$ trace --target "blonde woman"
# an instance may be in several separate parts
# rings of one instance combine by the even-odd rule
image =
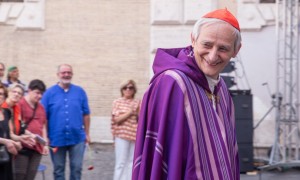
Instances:
[[[114,137],[115,143],[115,161],[114,180],[120,180],[122,179],[127,180],[131,180],[132,163],[133,159],[135,142],[136,138],[137,123],[138,121],[139,107],[140,101],[134,98],[137,91],[136,83],[132,80],[128,80],[121,84],[120,90],[121,94],[121,97],[113,101],[112,116],[112,133]]]
[[[9,161],[4,163],[5,162],[0,163],[0,171],[1,179],[5,180],[9,180],[13,179],[12,162],[12,155],[17,155],[19,150],[22,148],[21,143],[13,141],[10,138],[9,121],[11,117],[11,113],[8,109],[2,108],[0,107],[0,148],[5,148],[10,153],[9,157]],[[0,106],[5,100],[7,96],[7,91],[3,84],[0,84]]]

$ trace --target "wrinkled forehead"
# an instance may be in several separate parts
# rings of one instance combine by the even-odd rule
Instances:
[[[225,23],[212,23],[204,24],[201,29],[201,33],[199,35],[200,39],[208,39],[213,38],[214,40],[216,39],[220,41],[222,41],[227,44],[234,45],[235,39],[236,41],[235,31],[234,27],[233,27],[227,23],[223,22]]]
[[[233,36],[234,36],[235,28],[226,22],[219,20],[221,21],[214,21],[206,23],[204,23],[201,29],[201,32],[207,30],[205,31],[217,30],[221,32],[225,32],[232,35]]]
[[[72,68],[71,67],[66,65],[62,65],[59,69],[59,72],[64,72],[69,71],[67,72],[72,72]]]

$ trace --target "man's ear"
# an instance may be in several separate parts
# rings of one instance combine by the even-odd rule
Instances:
[[[192,47],[194,47],[195,43],[195,40],[192,33],[190,34],[192,35],[190,35]]]
[[[242,45],[241,43],[240,45],[237,49],[232,57],[235,58],[239,51]]]

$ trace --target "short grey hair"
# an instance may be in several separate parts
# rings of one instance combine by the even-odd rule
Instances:
[[[197,40],[201,32],[201,27],[202,29],[203,25],[211,24],[220,23],[220,22],[229,24],[230,25],[228,22],[218,19],[214,18],[200,18],[194,25],[192,33],[192,36],[195,41]],[[239,48],[241,45],[241,35],[240,31],[232,26],[234,28],[234,32],[233,32],[236,38],[234,44],[234,50],[235,52],[239,50]]]
[[[58,66],[57,71],[58,72],[60,72],[60,70],[62,66],[66,66],[70,67],[73,72],[73,69],[71,65],[67,64],[62,64]]]
[[[16,88],[20,88],[22,91],[24,96],[25,90],[25,88],[22,84],[18,83],[13,83],[8,86],[8,91],[11,91]]]

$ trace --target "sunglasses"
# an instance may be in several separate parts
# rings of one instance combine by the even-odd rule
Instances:
[[[132,86],[126,86],[128,87],[123,87],[122,90],[128,90],[126,89],[130,90],[134,90],[134,87]]]

